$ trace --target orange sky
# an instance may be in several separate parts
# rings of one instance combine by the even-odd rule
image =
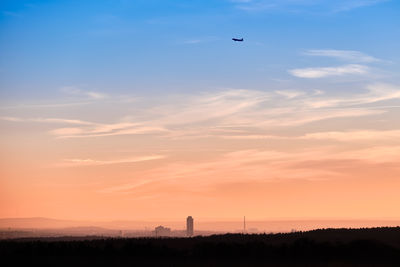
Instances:
[[[80,1],[2,0],[0,4],[0,218],[20,217],[45,217],[57,219],[95,221],[134,220],[183,222],[189,214],[197,221],[236,220],[245,216],[250,220],[319,218],[362,219],[400,218],[400,25],[398,0],[160,0]],[[243,38],[243,42],[234,42],[231,38]]]
[[[391,85],[374,85],[346,98],[304,91],[294,97],[275,92],[230,89],[208,94],[170,96],[168,99],[139,97],[131,101],[112,96],[72,108],[62,104],[27,107],[10,107],[1,119],[0,217],[26,217],[39,216],[66,219],[104,220],[125,219],[137,220],[157,218],[178,219],[191,215],[197,218],[231,219],[245,215],[253,219],[288,218],[398,218],[400,198],[400,137],[398,109],[384,109],[376,107],[392,105],[400,99],[399,89]],[[358,107],[348,108],[349,101]],[[63,99],[54,99],[55,103],[62,103]]]

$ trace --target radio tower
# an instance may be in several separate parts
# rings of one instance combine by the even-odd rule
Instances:
[[[244,215],[243,226],[243,233],[246,233],[246,219]]]

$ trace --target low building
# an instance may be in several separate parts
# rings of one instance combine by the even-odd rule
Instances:
[[[161,226],[155,227],[155,235],[156,237],[160,237],[171,236],[171,229],[166,227],[164,227],[160,225]]]

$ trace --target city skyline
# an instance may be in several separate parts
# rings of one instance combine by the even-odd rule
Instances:
[[[365,219],[399,218],[400,188],[400,37],[400,5],[398,1],[382,0],[315,1],[209,0],[182,1],[178,0],[58,1],[36,0],[6,1],[0,3],[0,218],[43,217],[70,220],[106,221],[119,220],[181,220],[191,214],[196,221],[208,218],[224,221],[234,218],[241,222],[244,214],[251,220],[319,218],[324,219],[344,218]],[[235,42],[231,38],[243,38],[243,42]]]

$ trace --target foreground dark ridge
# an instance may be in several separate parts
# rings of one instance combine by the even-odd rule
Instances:
[[[147,238],[125,239],[103,239],[75,240],[71,237],[60,238],[21,239],[0,241],[0,258],[2,262],[9,262],[11,267],[19,264],[49,266],[90,266],[94,265],[109,266],[217,266],[225,265],[232,266],[267,265],[311,265],[352,266],[356,264],[367,266],[400,266],[400,227],[392,228],[344,229],[328,229],[282,234],[265,234],[253,235],[231,234],[189,238]]]

